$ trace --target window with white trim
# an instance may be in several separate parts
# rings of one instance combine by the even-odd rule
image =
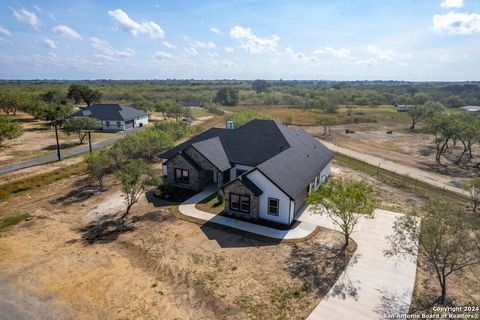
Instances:
[[[278,216],[279,214],[279,199],[273,198],[268,198],[268,214]]]

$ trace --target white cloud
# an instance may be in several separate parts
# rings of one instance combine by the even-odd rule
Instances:
[[[240,47],[250,53],[255,54],[259,54],[273,52],[275,51],[277,46],[280,39],[277,35],[273,35],[269,38],[260,38],[255,35],[250,28],[246,28],[239,26],[234,26],[230,31],[230,37],[239,41],[240,43]]]
[[[222,62],[221,60],[221,65],[227,67],[232,67],[236,66],[236,64],[228,60],[223,60]]]
[[[170,55],[172,54],[165,52],[159,51],[155,53],[154,58],[158,60],[169,60],[173,59],[173,55]]]
[[[67,38],[71,40],[80,40],[84,38],[77,32],[71,28],[65,25],[58,25],[53,28],[52,29],[53,32],[57,33],[61,36]]]
[[[134,50],[130,48],[126,48],[123,50],[117,50],[115,49],[107,42],[106,41],[96,37],[91,37],[90,39],[90,43],[93,47],[97,49],[105,55],[113,57],[130,57],[136,54],[135,50]]]
[[[0,40],[4,40],[8,37],[11,37],[12,36],[11,32],[7,29],[1,26],[0,27]]]
[[[381,60],[392,60],[396,58],[397,56],[397,54],[391,50],[388,50],[382,49],[376,46],[372,45],[369,44],[367,47],[368,51],[372,54],[373,54],[376,59]]]
[[[355,61],[355,64],[364,65],[370,66],[378,64],[378,61],[372,58],[367,58],[369,59],[359,59]]]
[[[34,29],[38,29],[41,23],[37,16],[36,17],[35,13],[29,11],[23,8],[17,11],[16,9],[11,8],[12,11],[14,16],[18,21],[26,23],[33,27]]]
[[[231,47],[228,47],[228,46],[224,48],[224,51],[227,53],[233,53],[234,51],[235,50]]]
[[[35,10],[37,10],[38,12],[42,12],[41,8],[37,5],[34,6]]]
[[[464,0],[442,0],[440,6],[444,8],[458,8],[463,7],[464,3]]]
[[[162,42],[165,47],[171,49],[176,49],[176,46],[166,41],[164,41]]]
[[[52,13],[48,13],[48,16],[54,21],[56,21],[56,18],[54,14]]]
[[[120,9],[117,9],[112,11],[108,11],[108,13],[118,24],[121,29],[129,33],[134,36],[138,36],[144,34],[149,36],[154,39],[164,38],[165,33],[161,27],[156,23],[152,21],[147,22],[139,23],[130,18],[127,13]]]
[[[56,42],[49,38],[46,38],[42,41],[44,45],[51,49],[56,49],[57,47]]]
[[[215,27],[211,27],[210,30],[212,32],[217,34],[221,34],[221,33],[220,29]]]
[[[350,58],[351,54],[350,50],[342,48],[337,49],[329,47],[326,47],[314,50],[313,54],[316,55],[328,55],[334,58],[341,59],[345,59]]]
[[[474,13],[458,13],[451,11],[444,15],[437,14],[433,16],[433,31],[440,33],[446,32],[452,34],[469,34],[476,33],[480,32],[480,14]]]
[[[198,55],[198,51],[194,48],[192,47],[188,47],[190,48],[185,48],[185,52],[190,55]]]
[[[299,52],[294,52],[291,48],[287,48],[286,51],[287,54],[292,61],[297,62],[305,59],[305,55],[303,53]]]
[[[211,42],[212,41],[207,42],[195,41],[194,45],[200,48],[205,48],[212,49],[216,47],[215,43]]]

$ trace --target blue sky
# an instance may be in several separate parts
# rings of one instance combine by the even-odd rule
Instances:
[[[274,79],[387,80],[441,81],[480,80],[480,0],[417,0],[323,1],[303,0],[161,1],[65,1],[5,0],[0,3],[0,79],[253,79],[257,78]]]

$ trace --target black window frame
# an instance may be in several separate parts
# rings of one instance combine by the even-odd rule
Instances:
[[[174,178],[175,182],[186,184],[189,184],[189,170],[180,168],[174,168]],[[178,177],[177,172],[180,172],[180,178]],[[187,175],[185,176],[184,174],[186,171]]]
[[[279,199],[277,198],[270,198],[269,196],[268,201],[268,209],[267,213],[270,215],[277,216],[279,216]],[[276,213],[273,213],[271,210],[272,207],[276,207]],[[271,201],[275,201],[276,203],[277,204],[272,206]]]
[[[250,201],[250,196],[246,195],[243,195],[235,193],[230,192],[229,195],[229,206],[230,210],[239,212],[244,213],[250,213],[251,204]],[[232,200],[233,196],[238,197],[238,207],[232,206],[233,201]],[[243,199],[246,199],[246,203],[248,203],[248,210],[243,209],[244,203],[245,205],[245,200]]]
[[[108,127],[110,127],[110,121],[108,120],[105,121],[105,126]]]

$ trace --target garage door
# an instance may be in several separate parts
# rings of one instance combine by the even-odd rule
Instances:
[[[129,120],[131,121],[126,121],[125,124],[125,129],[133,128],[134,126],[134,120]]]

